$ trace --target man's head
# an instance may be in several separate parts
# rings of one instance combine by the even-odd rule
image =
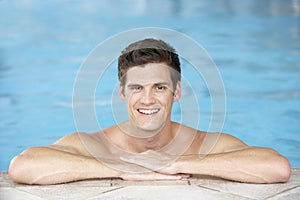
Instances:
[[[124,86],[126,81],[126,73],[131,67],[140,66],[151,63],[163,63],[170,67],[170,71],[171,77],[173,84],[173,91],[175,89],[177,82],[181,80],[181,71],[179,58],[176,53],[175,49],[165,42],[161,40],[151,39],[145,39],[133,43],[124,49],[119,57],[118,62],[118,76],[121,86]]]
[[[134,43],[130,45],[124,50],[119,58],[118,67],[118,74],[120,82],[120,95],[122,99],[126,101],[127,108],[132,124],[140,129],[150,131],[157,131],[162,129],[166,125],[166,121],[169,125],[173,101],[179,101],[181,95],[180,76],[180,64],[178,56],[173,48],[161,40],[150,39],[146,39]]]

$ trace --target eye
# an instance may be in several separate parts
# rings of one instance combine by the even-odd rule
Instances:
[[[133,85],[135,86],[130,86],[130,90],[135,91],[139,91],[143,88],[142,87],[138,85]]]
[[[168,88],[167,87],[163,85],[159,85],[157,86],[156,87],[156,91],[164,91]]]

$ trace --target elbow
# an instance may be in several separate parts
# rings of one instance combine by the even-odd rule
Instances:
[[[8,174],[10,178],[13,182],[21,182],[21,178],[23,177],[22,170],[21,171],[22,166],[19,161],[21,156],[20,155],[15,157],[11,160],[8,172]]]
[[[290,178],[291,174],[291,167],[289,162],[287,158],[284,157],[274,150],[270,149],[270,154],[266,155],[267,157],[264,159],[266,160],[268,164],[265,166],[267,166],[265,169],[266,174],[268,174],[266,181],[268,183],[281,183],[288,182]]]
[[[277,173],[276,174],[276,182],[288,182],[290,178],[291,174],[291,169],[289,161],[286,158],[279,155],[279,157],[276,162],[275,167]]]
[[[9,168],[8,173],[9,177],[12,181],[16,183],[31,184],[34,182],[33,177],[31,177],[31,173],[29,173],[28,168],[28,163],[31,163],[25,161],[29,159],[25,157],[27,156],[21,155],[17,155],[19,156],[14,157],[11,162]]]
[[[288,159],[281,155],[276,151],[272,149],[266,148],[259,148],[261,149],[256,149],[256,154],[257,152],[260,156],[259,160],[260,160],[259,164],[255,166],[260,166],[260,170],[257,171],[260,177],[257,181],[253,181],[256,183],[281,183],[288,182],[290,178],[291,174],[291,168]]]

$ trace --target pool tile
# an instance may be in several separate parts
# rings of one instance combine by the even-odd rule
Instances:
[[[27,192],[21,191],[11,187],[0,187],[0,199],[3,200],[43,200],[43,198],[29,193]]]
[[[130,186],[124,187],[114,191],[99,195],[89,199],[90,200],[96,200],[94,199],[101,200],[128,200],[126,199],[135,200],[140,199],[147,200],[151,200],[155,199],[166,200],[174,199],[179,200],[198,199],[202,199],[227,200],[237,199],[242,200],[247,198],[242,197],[231,194],[223,194],[219,192],[204,188],[200,188],[196,186],[186,185],[187,186],[182,185],[164,186],[159,186]]]
[[[278,184],[250,184],[233,182],[211,177],[203,176],[194,177],[189,179],[176,181],[124,181],[120,179],[109,179],[91,180],[75,182],[65,184],[49,185],[44,186],[15,184],[9,180],[7,173],[0,173],[0,199],[18,200],[21,199],[31,200],[42,199],[70,199],[74,200],[93,199],[169,199],[207,199],[270,199],[274,200],[283,199],[297,199],[300,195],[300,169],[293,169],[291,178],[288,183]]]
[[[223,184],[217,183],[211,183],[207,184],[199,185],[199,187],[203,187],[215,190],[225,194],[233,194],[238,195],[249,198],[256,199],[265,199],[269,197],[273,196],[277,194],[288,190],[297,186],[293,184],[268,184],[264,185],[256,184],[236,183],[232,182],[228,182],[226,183],[221,183]]]
[[[288,200],[286,199],[291,200],[299,200],[300,196],[300,186],[295,188],[294,188],[290,190],[284,192],[276,195],[275,196],[268,199],[269,200]]]
[[[59,199],[67,199],[82,200],[101,194],[115,189],[116,187],[91,186],[86,186],[84,182],[82,182],[82,185],[72,186],[73,185],[63,184],[58,185],[38,186],[19,186],[14,188],[14,191],[22,192],[27,193],[34,196],[40,197],[44,199],[54,200]]]
[[[296,169],[292,169],[292,173],[291,177],[289,181],[289,183],[294,184],[294,183],[296,184],[300,184],[300,168],[294,168]]]
[[[14,185],[14,184],[9,178],[7,173],[1,172],[0,173],[0,187],[9,187]]]
[[[238,195],[249,198],[258,199],[263,199],[268,198],[287,191],[296,187],[300,186],[300,169],[293,169],[291,178],[288,183],[268,184],[251,184],[235,182],[228,181],[211,177],[204,178],[200,176],[192,178],[189,182],[193,185],[197,185],[201,187],[212,189],[223,193],[230,194]]]
[[[105,180],[92,180],[75,182],[63,184],[51,185],[42,186],[38,185],[34,185],[30,186],[26,185],[17,185],[16,184],[15,189],[19,191],[23,191],[31,194],[37,196],[41,197],[44,199],[54,200],[59,199],[67,199],[82,200],[113,190],[118,187],[112,187],[110,183],[111,182],[110,178]]]

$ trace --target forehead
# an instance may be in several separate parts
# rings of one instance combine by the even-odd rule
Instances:
[[[126,80],[127,84],[137,84],[144,85],[153,83],[157,83],[164,82],[171,83],[170,67],[163,63],[149,63],[145,65],[133,67],[128,70],[126,74]]]

